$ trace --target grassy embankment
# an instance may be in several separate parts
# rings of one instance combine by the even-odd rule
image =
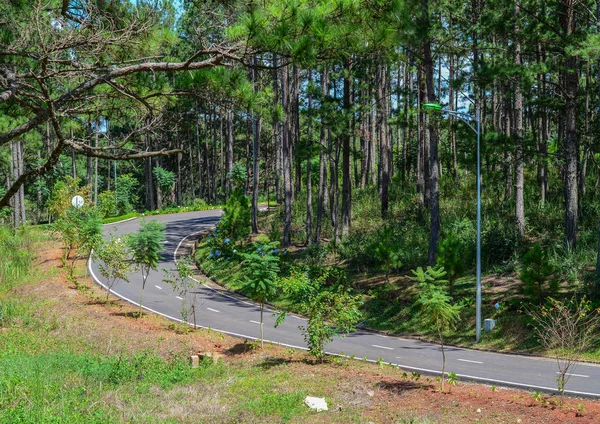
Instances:
[[[314,364],[303,352],[271,346],[260,352],[251,344],[206,330],[187,331],[157,316],[148,315],[141,319],[130,318],[135,308],[118,300],[103,303],[104,293],[86,278],[83,263],[77,267],[78,290],[65,278],[66,274],[60,267],[60,252],[49,235],[32,230],[20,231],[15,235],[0,227],[0,422],[7,423],[222,422],[458,422],[475,419],[481,422],[539,422],[551,420],[590,422],[598,418],[598,404],[587,401],[571,401],[564,405],[541,395],[460,383],[449,393],[439,393],[434,379],[405,374],[398,369],[332,358],[325,364]],[[187,357],[193,351],[215,351],[223,357],[216,364],[205,360],[197,370],[189,367]],[[316,414],[303,405],[305,395],[326,397],[331,411]]]

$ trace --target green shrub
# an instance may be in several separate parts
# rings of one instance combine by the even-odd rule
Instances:
[[[482,261],[486,266],[490,266],[502,264],[510,259],[516,252],[519,240],[515,225],[512,221],[508,222],[499,219],[495,220],[487,220],[482,230],[482,238],[481,242],[482,254]]]
[[[117,215],[124,215],[133,211],[135,206],[137,203],[139,198],[136,193],[140,184],[131,174],[122,174],[117,177],[117,180],[115,194],[117,206]]]
[[[241,189],[235,189],[223,209],[223,215],[218,225],[218,227],[224,237],[228,237],[236,241],[245,240],[251,232],[251,211],[250,202]]]
[[[109,190],[103,192],[99,194],[98,199],[98,210],[102,218],[112,217],[116,215],[118,211],[117,200],[114,192]]]
[[[548,255],[544,251],[539,243],[535,243],[523,257],[522,262],[522,268],[520,273],[520,277],[524,285],[523,290],[525,294],[529,296],[531,300],[536,301],[541,305],[544,303],[546,297],[551,296],[558,290],[558,280],[550,278],[554,272],[554,270],[548,259]]]

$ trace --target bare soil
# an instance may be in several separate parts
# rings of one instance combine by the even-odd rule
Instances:
[[[474,422],[500,423],[600,423],[600,402],[584,399],[533,396],[531,392],[486,386],[459,381],[456,386],[447,385],[446,392],[439,392],[439,383],[432,377],[421,376],[417,378],[391,367],[381,367],[356,361],[332,359],[323,364],[315,364],[306,353],[277,346],[267,346],[264,351],[252,348],[243,340],[205,330],[186,331],[159,316],[146,315],[141,319],[134,318],[137,308],[113,297],[108,304],[104,302],[106,294],[85,275],[83,260],[79,265],[78,285],[68,281],[65,270],[55,271],[60,265],[61,250],[48,246],[41,251],[38,266],[47,278],[15,289],[22,294],[49,302],[59,322],[76,322],[77,326],[69,326],[69,331],[75,330],[84,343],[94,344],[100,353],[113,354],[118,351],[133,352],[148,348],[164,357],[208,351],[222,355],[224,362],[234,368],[260,365],[269,373],[283,366],[290,376],[289,385],[309,377],[314,381],[320,381],[331,391],[329,396],[333,401],[329,412],[309,415],[308,422],[344,422],[344,409],[360,410],[361,422],[385,423],[392,422],[436,422],[451,423]],[[200,403],[194,403],[197,408],[207,407]],[[195,391],[203,390],[200,385]]]

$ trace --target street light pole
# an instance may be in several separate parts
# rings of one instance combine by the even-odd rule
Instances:
[[[481,168],[480,170],[481,162],[480,150],[481,122],[481,111],[479,105],[477,108],[477,184],[477,235],[476,258],[476,342],[479,342],[481,334]]]
[[[477,123],[475,129],[469,121],[470,116],[467,114],[443,109],[442,106],[436,103],[426,103],[422,105],[424,109],[439,111],[448,115],[455,116],[467,124],[477,135],[477,175],[476,179],[477,191],[477,212],[476,223],[477,229],[476,252],[476,342],[479,342],[481,335],[481,245],[481,157],[481,111],[479,106],[477,106],[475,119]]]

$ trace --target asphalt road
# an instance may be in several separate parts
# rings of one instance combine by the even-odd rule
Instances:
[[[555,360],[446,347],[446,371],[455,373],[461,380],[485,382],[493,385],[525,388],[537,391],[556,392],[557,366]],[[365,331],[356,331],[341,339],[337,338],[327,346],[327,353],[334,355],[344,355],[373,362],[378,361],[400,366],[403,370],[435,375],[441,373],[442,359],[440,346],[403,338],[386,336]],[[221,210],[212,210],[151,217],[166,224],[166,240],[158,271],[151,271],[146,284],[143,306],[147,311],[159,314],[176,321],[181,321],[181,299],[171,286],[163,282],[163,269],[174,269],[174,258],[181,253],[190,235],[214,226],[220,217]],[[246,339],[256,339],[260,337],[259,308],[241,297],[201,285],[188,294],[190,303],[195,305],[197,325]],[[306,345],[298,326],[306,325],[303,318],[290,315],[278,328],[274,328],[275,318],[270,310],[264,313],[264,330],[265,340],[286,346],[306,349]],[[600,366],[592,364],[578,364],[571,372],[566,392],[571,395],[591,397],[600,397]],[[139,306],[142,279],[138,271],[131,276],[130,283],[118,282],[112,288],[113,294]],[[105,235],[112,231],[121,234],[138,231],[140,219],[103,226]],[[104,286],[97,264],[91,261],[88,265],[91,274],[98,284]]]

